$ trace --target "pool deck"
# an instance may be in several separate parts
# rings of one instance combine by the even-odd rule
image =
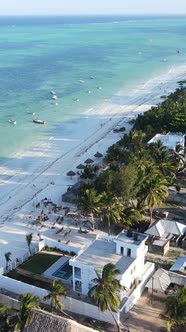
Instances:
[[[53,279],[56,279],[63,280],[64,284],[66,281],[67,283],[71,283],[72,277],[71,275],[68,279],[59,278],[53,275],[58,270],[72,257],[70,257],[65,256],[58,259],[58,260],[45,271],[44,270],[43,276]]]

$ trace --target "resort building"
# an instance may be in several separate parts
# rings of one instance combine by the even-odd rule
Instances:
[[[37,255],[47,255],[47,251],[40,253],[43,248],[49,248],[65,252],[55,256],[55,260],[51,264],[47,264],[48,268],[38,275],[33,273],[24,263],[16,261],[8,270],[15,268],[19,275],[30,276],[43,283],[51,283],[52,280],[57,279],[65,283],[69,294],[61,299],[67,311],[86,316],[102,321],[111,323],[115,323],[113,317],[119,322],[121,313],[129,311],[134,305],[140,297],[143,292],[148,281],[154,273],[154,264],[149,262],[145,262],[145,258],[148,248],[145,243],[147,239],[147,235],[130,230],[124,230],[116,236],[106,236],[99,234],[91,241],[86,242],[86,245],[81,248],[73,247],[69,244],[58,241],[52,241],[46,238],[40,241],[37,250],[38,254],[30,257],[33,265],[34,258],[38,261]],[[125,288],[120,293],[120,307],[117,312],[113,311],[113,316],[108,312],[102,313],[95,304],[90,303],[88,296],[88,292],[94,284],[93,279],[102,274],[103,267],[108,263],[112,263],[120,272],[118,279]],[[42,287],[38,287],[4,275],[4,269],[2,267],[0,276],[1,290],[2,296],[13,294],[17,296],[28,292],[38,296],[42,299],[48,294],[48,290]],[[30,255],[29,252],[27,259]]]
[[[129,294],[143,279],[144,272],[147,272],[147,265],[149,267],[149,279],[155,266],[151,266],[145,264],[145,255],[147,252],[148,248],[145,244],[147,237],[146,235],[129,230],[127,231],[123,231],[115,237],[104,236],[98,235],[95,241],[90,244],[86,249],[80,251],[78,255],[70,259],[69,263],[73,269],[73,290],[81,294],[87,295],[89,290],[94,284],[92,280],[102,273],[102,270],[105,265],[112,262],[118,270],[119,269],[121,273],[119,276],[120,283],[126,288],[126,291],[122,291],[120,295],[121,300]]]
[[[170,132],[166,134],[157,134],[150,140],[149,140],[147,144],[155,143],[159,141],[161,141],[163,145],[164,146],[168,149],[170,153],[172,153],[178,145],[184,148],[185,144],[185,135],[184,135],[181,133],[170,133]]]

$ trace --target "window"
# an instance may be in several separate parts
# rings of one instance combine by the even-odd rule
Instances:
[[[124,253],[124,248],[122,247],[120,247],[120,254],[123,255]]]
[[[131,256],[131,249],[129,248],[127,248],[127,256]]]
[[[81,269],[77,267],[75,267],[75,277],[80,279],[81,277]]]

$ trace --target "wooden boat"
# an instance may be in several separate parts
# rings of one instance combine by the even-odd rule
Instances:
[[[35,123],[40,124],[47,124],[47,122],[43,120],[37,119],[36,119],[31,120]]]

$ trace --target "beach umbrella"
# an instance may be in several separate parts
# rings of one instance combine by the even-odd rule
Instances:
[[[104,156],[99,152],[98,152],[94,155],[95,156],[93,157],[100,158]]]
[[[84,169],[86,167],[82,164],[78,164],[80,165],[76,166],[77,169]]]
[[[76,175],[77,174],[73,171],[69,171],[69,173],[68,171],[66,175],[70,177],[71,177],[72,180],[72,177]]]
[[[90,164],[95,162],[90,158],[88,158],[85,162],[86,164]]]

